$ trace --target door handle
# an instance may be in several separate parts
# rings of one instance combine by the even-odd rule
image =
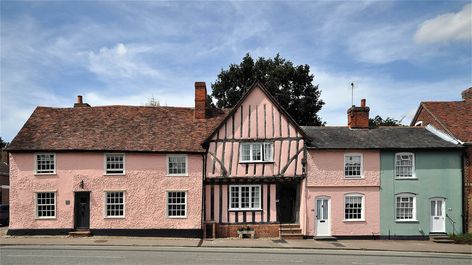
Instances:
[[[320,223],[325,223],[325,220],[320,220]]]

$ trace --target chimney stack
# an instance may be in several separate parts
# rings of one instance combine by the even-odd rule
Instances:
[[[366,100],[362,98],[361,102],[361,106],[360,107],[356,107],[355,105],[348,109],[347,113],[348,115],[348,127],[352,129],[368,129],[369,127],[369,114],[370,108],[366,106]]]
[[[195,82],[195,109],[194,111],[195,119],[205,119],[206,117],[207,102],[206,101],[207,94],[206,87],[206,83],[204,82]]]
[[[74,108],[79,107],[89,107],[91,106],[87,103],[83,103],[83,97],[80,95],[78,95],[77,98],[77,100],[75,104],[74,103]]]
[[[462,99],[465,101],[472,101],[472,87],[471,87],[467,89],[466,88],[463,92],[462,90],[461,96],[462,94]]]

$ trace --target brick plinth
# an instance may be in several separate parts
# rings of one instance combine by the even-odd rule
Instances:
[[[255,231],[256,238],[279,237],[279,230],[280,224],[248,224],[250,225],[242,224],[217,224],[216,231],[216,237],[220,238],[233,237],[238,237],[237,229],[243,226],[245,227],[248,226]]]

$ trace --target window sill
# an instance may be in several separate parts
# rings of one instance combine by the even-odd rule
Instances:
[[[347,180],[359,180],[366,179],[362,176],[344,176],[344,179]]]
[[[36,217],[35,220],[55,220],[58,218],[56,217]]]
[[[364,219],[344,219],[343,222],[350,223],[364,223],[367,221]]]
[[[419,221],[417,220],[395,220],[396,223],[419,223]]]
[[[276,162],[273,161],[239,161],[240,164],[272,164]]]
[[[418,178],[416,177],[395,177],[395,180],[418,180]]]
[[[103,218],[105,219],[125,219],[125,216],[107,216],[105,217]]]
[[[35,173],[34,176],[55,176],[58,174],[54,173]]]
[[[237,212],[235,211],[248,211],[248,212],[252,211],[256,212],[257,211],[262,211],[262,209],[260,208],[252,209],[248,209],[240,208],[242,209],[235,208],[231,208],[227,211]]]
[[[102,176],[124,176],[127,174],[123,173],[106,173]]]
[[[187,177],[190,175],[186,174],[166,174],[166,177]]]
[[[168,219],[187,219],[187,216],[167,216]]]

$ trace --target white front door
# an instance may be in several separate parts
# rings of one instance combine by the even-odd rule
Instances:
[[[433,198],[435,199],[431,199],[430,210],[430,232],[445,232],[445,219],[446,215],[445,210],[445,200],[441,198]]]
[[[329,205],[329,199],[325,198],[317,198],[316,201],[316,225],[315,230],[316,236],[331,236],[330,224],[329,215],[330,208]]]

